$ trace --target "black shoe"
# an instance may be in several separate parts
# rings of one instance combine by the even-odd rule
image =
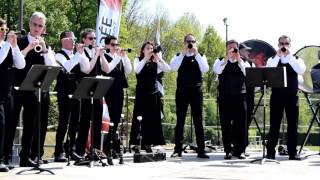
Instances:
[[[246,157],[244,153],[243,153],[239,155],[234,155],[234,157],[236,157],[238,159],[246,159]]]
[[[145,151],[148,153],[152,153],[153,152],[151,146],[152,145],[146,145],[145,147]]]
[[[224,157],[225,160],[230,160],[232,158],[232,154],[230,153],[226,153],[226,155]]]
[[[275,159],[275,155],[273,154],[267,154],[266,157],[267,159],[271,159],[274,160]]]
[[[5,164],[1,163],[0,164],[0,172],[8,172],[9,170],[9,169]]]
[[[289,158],[289,160],[296,160],[300,161],[301,159],[299,155],[290,155]]]
[[[250,157],[250,154],[246,152],[244,153],[245,157]]]
[[[20,167],[37,167],[37,164],[29,158],[21,158],[20,161]]]
[[[60,153],[59,155],[54,157],[54,162],[67,162],[67,158],[65,157],[65,153]]]
[[[210,158],[207,154],[203,152],[204,153],[198,153],[197,157],[200,158],[209,159]]]
[[[70,154],[71,158],[70,156],[71,160],[78,161],[84,158],[75,152],[71,152],[71,156]]]
[[[182,152],[177,152],[175,150],[171,156],[172,157],[182,157]]]

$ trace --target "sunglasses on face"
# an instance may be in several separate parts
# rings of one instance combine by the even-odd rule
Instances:
[[[91,40],[91,41],[96,39],[96,37],[87,37],[87,39]]]
[[[76,42],[77,38],[73,37],[67,37],[62,39],[67,40],[71,40],[75,42]]]
[[[45,25],[34,23],[33,21],[32,25],[35,27],[43,28],[44,26]]]
[[[284,45],[289,45],[291,43],[285,42],[286,43],[283,42],[278,43],[283,46]]]
[[[188,40],[185,42],[189,43],[193,43],[193,44],[197,42],[194,40]]]
[[[5,32],[5,33],[9,32],[9,28],[0,27],[0,32]]]
[[[116,47],[114,46],[119,46],[119,44],[114,43],[110,43],[111,46]]]

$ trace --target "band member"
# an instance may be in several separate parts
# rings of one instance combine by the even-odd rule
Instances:
[[[246,144],[246,122],[246,118],[245,79],[245,68],[250,66],[248,62],[245,62],[240,58],[238,41],[231,40],[227,42],[227,50],[226,55],[224,59],[217,59],[213,66],[213,71],[220,76],[218,76],[219,82],[218,89],[219,93],[219,97],[218,101],[220,110],[220,119],[222,130],[222,136],[223,140],[224,150],[226,154],[224,158],[229,160],[233,156],[239,159],[245,159],[244,155]],[[233,143],[233,149],[230,147]]]
[[[279,135],[280,126],[283,115],[283,111],[285,110],[287,119],[288,127],[287,126],[288,138],[287,136],[289,160],[300,160],[296,153],[297,141],[297,128],[299,111],[298,100],[298,74],[301,75],[303,74],[306,68],[303,60],[299,58],[292,55],[289,49],[291,45],[291,40],[288,36],[284,35],[278,38],[278,46],[279,48],[276,55],[272,58],[268,59],[267,63],[267,67],[286,67],[287,87],[279,88],[272,88],[272,92],[270,100],[270,128],[268,136],[267,151],[267,158],[271,159],[275,159],[275,147],[278,141]]]
[[[153,52],[154,44],[150,42],[145,42],[141,48],[140,57],[134,60],[134,70],[136,74],[137,81],[136,90],[136,95],[132,125],[130,137],[130,144],[139,145],[140,143],[138,137],[139,132],[142,138],[141,140],[142,149],[144,149],[148,152],[152,152],[151,145],[164,145],[165,142],[162,130],[161,118],[162,114],[161,109],[161,93],[158,88],[157,80],[159,73],[170,71],[170,66],[160,57],[158,53]],[[142,117],[141,124],[137,119],[138,115]]]
[[[101,47],[95,47],[95,34],[93,29],[84,29],[81,33],[81,40],[83,44],[84,48],[84,52],[85,56],[89,59],[90,67],[82,76],[89,77],[94,77],[98,75],[102,75],[103,72],[107,72],[109,69],[109,65],[104,55],[104,49]],[[78,136],[76,142],[76,153],[81,156],[85,154],[87,138],[88,138],[88,131],[90,127],[90,120],[92,119],[91,114],[91,104],[90,99],[81,99],[81,109],[80,122],[78,130]],[[94,108],[93,127],[94,127],[93,132],[94,141],[92,142],[95,149],[100,149],[100,144],[102,113],[102,104],[100,99],[94,99],[93,104]]]
[[[184,38],[184,48],[182,52],[177,54],[172,60],[170,65],[171,69],[178,72],[177,80],[176,99],[176,109],[177,123],[175,129],[175,146],[173,154],[170,156],[175,157],[182,157],[183,133],[187,109],[190,103],[192,114],[192,119],[194,124],[197,144],[198,148],[198,158],[210,158],[205,152],[204,135],[202,112],[203,108],[203,100],[202,83],[203,79],[202,74],[208,71],[209,68],[206,57],[198,52],[198,50],[195,38],[193,34],[187,34]]]
[[[14,32],[8,32],[9,30],[7,27],[6,21],[0,18],[0,80],[1,84],[0,89],[0,172],[8,172],[9,170],[7,166],[8,164],[8,152],[4,153],[8,148],[7,148],[9,124],[11,123],[12,119],[12,101],[14,81],[14,76],[13,67],[18,68],[16,69],[21,69],[25,67],[25,60],[17,44],[17,38]]]
[[[36,129],[37,109],[37,97],[35,93],[30,91],[14,91],[14,107],[13,126],[9,129],[11,130],[9,139],[10,139],[9,145],[12,148],[14,137],[16,127],[19,121],[20,113],[23,106],[23,124],[22,147],[20,153],[20,167],[32,166],[36,166],[35,162],[33,161],[37,155],[38,138],[35,129]],[[46,16],[40,12],[34,12],[29,21],[30,32],[17,43],[22,53],[25,57],[26,63],[26,67],[21,70],[15,70],[15,86],[20,86],[20,85],[26,76],[32,65],[36,64],[45,65],[56,65],[54,58],[53,52],[50,47],[47,46],[42,36],[45,32]],[[41,117],[40,140],[40,155],[42,156],[44,152],[43,147],[47,129],[48,118],[49,100],[50,100],[48,91],[41,94]]]
[[[110,64],[110,68],[107,74],[104,75],[113,77],[114,79],[113,83],[108,91],[105,96],[105,99],[109,109],[110,121],[114,123],[114,126],[110,136],[107,137],[109,143],[111,136],[113,141],[114,142],[119,142],[116,138],[116,133],[121,116],[123,104],[124,96],[124,88],[128,88],[128,83],[126,78],[126,74],[129,74],[132,70],[132,66],[130,60],[126,54],[126,50],[120,48],[116,37],[112,36],[108,36],[105,40],[106,47],[110,52],[104,55]],[[118,155],[120,151],[120,144],[114,144],[114,148],[117,152]]]
[[[57,129],[56,138],[56,143],[54,157],[55,155],[54,162],[66,162],[65,151],[74,158],[76,157],[76,154],[74,153],[76,133],[78,129],[80,110],[80,102],[78,99],[70,98],[69,95],[72,95],[76,89],[80,81],[82,76],[81,72],[86,72],[89,70],[90,66],[88,58],[84,54],[82,45],[78,44],[76,48],[76,54],[73,53],[74,48],[76,39],[72,31],[65,31],[60,34],[61,50],[56,53],[55,58],[59,64],[63,67],[63,71],[59,75],[57,79],[56,89],[57,93],[57,97],[59,112],[59,121]],[[67,145],[68,149],[63,150],[63,143],[67,129],[68,127],[68,140]]]

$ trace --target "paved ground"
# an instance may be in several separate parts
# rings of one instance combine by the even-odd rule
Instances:
[[[280,163],[267,162],[262,165],[259,163],[249,163],[253,159],[261,157],[261,152],[249,151],[250,157],[245,160],[223,160],[224,154],[221,152],[209,153],[210,157],[208,160],[198,159],[194,153],[185,153],[182,158],[170,158],[171,151],[167,151],[167,161],[142,163],[133,163],[132,154],[125,153],[125,165],[118,165],[118,160],[114,160],[115,165],[104,167],[98,165],[92,168],[84,166],[68,166],[64,163],[51,163],[40,166],[43,168],[59,168],[51,170],[57,175],[49,175],[48,173],[34,174],[36,171],[30,171],[21,175],[16,175],[16,173],[26,168],[22,168],[16,167],[8,173],[0,173],[0,180],[8,180],[6,179],[14,180],[44,180],[59,180],[74,179],[78,180],[109,179],[116,180],[127,179],[131,180],[136,179],[195,179],[248,180],[291,179],[319,179],[320,156],[313,156],[306,158],[301,161],[288,161],[286,156],[276,156]],[[310,151],[305,154],[310,154]]]

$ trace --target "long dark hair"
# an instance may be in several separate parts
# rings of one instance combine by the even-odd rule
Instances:
[[[153,43],[149,41],[148,41],[144,43],[141,48],[140,53],[139,59],[141,60],[145,57],[143,52],[144,48],[148,45],[150,45],[154,48],[155,47]],[[151,56],[151,61],[153,58],[153,56]]]

